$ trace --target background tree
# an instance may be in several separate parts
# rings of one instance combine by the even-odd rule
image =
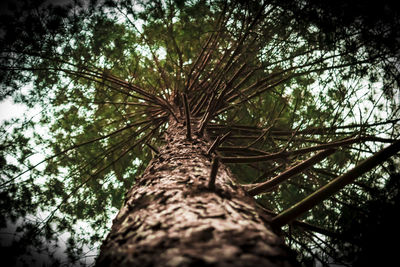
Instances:
[[[36,259],[45,252],[56,258],[57,237],[64,233],[68,236],[67,254],[70,262],[85,263],[87,246],[97,246],[110,229],[110,219],[123,203],[124,193],[136,184],[152,158],[159,160],[157,154],[167,142],[164,132],[176,121],[194,126],[187,138],[204,136],[210,141],[216,141],[209,152],[209,161],[216,157],[230,168],[237,180],[256,200],[266,219],[280,213],[383,148],[398,139],[399,110],[396,95],[398,76],[396,66],[397,50],[390,46],[378,46],[378,37],[372,44],[365,33],[368,26],[360,30],[353,21],[333,29],[311,15],[316,10],[323,14],[331,9],[322,7],[304,9],[295,5],[277,5],[272,2],[244,3],[233,1],[152,1],[106,1],[56,6],[28,2],[15,6],[11,14],[2,15],[1,56],[2,98],[12,96],[15,101],[40,109],[40,115],[6,122],[2,124],[1,171],[1,224],[4,237],[12,230],[16,232],[5,246],[16,254],[12,260],[31,261],[20,256],[28,252]],[[300,217],[281,230],[290,245],[299,252],[299,260],[306,264],[317,260],[325,264],[335,261],[345,264],[352,260],[337,255],[350,240],[341,234],[355,210],[366,213],[369,199],[380,196],[375,192],[383,189],[391,172],[383,165],[374,175],[358,172],[356,181]],[[92,231],[78,229],[81,220],[91,227]],[[375,164],[382,164],[383,157],[375,157]],[[186,123],[188,113],[193,124]]]

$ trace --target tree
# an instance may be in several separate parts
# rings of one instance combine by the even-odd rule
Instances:
[[[14,101],[41,108],[40,116],[3,123],[2,130],[1,162],[2,228],[14,224],[19,235],[9,242],[19,250],[13,259],[21,261],[24,253],[35,253],[31,246],[53,253],[62,232],[69,235],[67,252],[70,263],[83,262],[84,244],[95,244],[103,239],[112,212],[119,211],[101,248],[97,266],[124,265],[193,266],[197,265],[240,266],[296,264],[282,237],[297,251],[300,262],[317,261],[325,264],[344,259],[334,254],[344,236],[340,233],[347,216],[338,218],[342,211],[365,208],[363,204],[387,179],[384,166],[376,170],[377,175],[366,175],[373,168],[381,164],[399,151],[398,132],[399,112],[395,96],[398,78],[394,62],[397,51],[372,45],[352,24],[344,25],[340,33],[326,28],[316,20],[298,18],[303,10],[270,2],[208,1],[113,1],[81,3],[74,1],[72,5],[56,6],[29,2],[14,7],[13,14],[2,15],[2,43],[1,47],[2,97],[13,96]],[[90,237],[84,237],[76,226],[82,219],[92,226]],[[33,88],[20,90],[27,83]]]

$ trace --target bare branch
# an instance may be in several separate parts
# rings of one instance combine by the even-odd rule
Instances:
[[[183,101],[185,110],[186,126],[187,132],[186,134],[187,140],[191,140],[191,125],[190,112],[187,97],[186,93],[183,93]]]
[[[316,146],[308,147],[292,151],[282,151],[274,153],[267,155],[258,156],[238,157],[222,157],[221,161],[225,163],[247,163],[265,161],[281,158],[286,158],[289,156],[304,154],[315,151],[328,149],[337,147],[350,145],[359,142],[372,141],[388,143],[392,143],[396,140],[375,137],[371,136],[365,137],[357,137],[345,139],[342,140]],[[220,149],[223,150],[222,146]]]
[[[218,171],[219,161],[219,157],[214,157],[216,158],[213,158],[211,169],[209,182],[208,184],[208,188],[211,190],[215,190],[215,184],[216,176]]]
[[[123,131],[142,124],[153,121],[154,119],[152,118],[147,120],[127,125],[128,126],[119,129],[111,133],[104,136],[99,137],[82,143],[76,144],[62,151],[44,159],[33,166],[32,166],[18,175],[0,185],[1,186],[5,185],[21,176],[22,175],[35,168],[45,162],[64,154],[69,151],[85,145],[99,141],[110,137],[114,135]],[[161,119],[161,120],[165,119],[165,117],[161,117],[156,119],[156,120]]]
[[[159,154],[159,150],[157,149],[153,146],[148,143],[145,144],[151,149],[151,150],[157,154]]]
[[[221,136],[217,136],[217,137],[210,147],[207,152],[207,155],[210,155],[213,151],[214,153],[214,151],[219,144],[219,142],[221,138]]]
[[[297,203],[290,208],[284,211],[277,216],[273,218],[272,223],[278,226],[282,226],[292,221],[299,216],[324,200],[337,193],[337,192],[348,184],[352,182],[357,178],[372,169],[400,151],[400,140],[399,140],[365,160],[349,171],[333,180],[329,183],[318,190],[301,201]]]
[[[257,185],[253,188],[247,192],[252,196],[267,192],[271,190],[272,188],[293,176],[302,172],[317,163],[324,159],[336,151],[333,149],[329,149],[320,152],[308,159],[290,168],[279,175],[263,183]]]

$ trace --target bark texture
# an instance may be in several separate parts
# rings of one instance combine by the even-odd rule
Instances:
[[[237,184],[229,170],[222,163],[218,169],[214,190],[209,189],[208,184],[211,168],[212,156],[206,155],[211,143],[206,137],[194,136],[189,142],[186,137],[186,126],[171,120],[166,138],[168,144],[154,157],[142,176],[127,194],[125,203],[114,220],[111,231],[102,245],[96,266],[256,266],[296,266],[293,256],[280,237],[270,229],[268,219],[264,215],[260,216],[253,199]],[[192,119],[192,130],[198,128],[198,121]]]

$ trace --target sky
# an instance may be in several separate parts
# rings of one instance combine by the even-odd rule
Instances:
[[[6,98],[6,99],[0,102],[0,124],[4,122],[6,120],[16,117],[22,117],[25,112],[27,111],[27,107],[25,105],[21,104],[14,104],[11,98]]]

